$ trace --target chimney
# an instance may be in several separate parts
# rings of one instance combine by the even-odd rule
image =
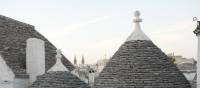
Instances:
[[[26,53],[26,71],[28,75],[29,73],[29,78],[30,76],[29,80],[30,86],[36,79],[36,77],[45,73],[45,48],[44,43],[45,45],[44,41],[36,38],[30,38],[27,40]]]

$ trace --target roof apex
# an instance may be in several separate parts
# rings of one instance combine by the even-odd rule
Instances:
[[[139,11],[135,11],[134,15],[135,17],[136,18],[132,21],[135,23],[135,27],[134,30],[129,37],[128,37],[126,41],[130,41],[141,40],[150,40],[146,34],[142,31],[140,26],[140,22],[142,22],[142,19],[138,16],[140,16],[140,12]]]
[[[69,70],[65,67],[61,61],[62,55],[61,56],[61,51],[62,50],[58,49],[55,51],[57,52],[56,59],[57,59],[56,64],[51,67],[48,71],[49,72],[61,71],[65,71],[69,72]]]

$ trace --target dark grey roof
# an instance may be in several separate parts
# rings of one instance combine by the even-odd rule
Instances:
[[[69,72],[65,72],[59,71],[57,72],[53,72],[47,73],[43,75],[37,77],[37,80],[33,83],[31,88],[90,88],[85,82],[81,81],[78,77],[74,75]]]
[[[196,87],[197,83],[196,85],[196,80],[192,80],[191,82],[190,80],[191,88],[198,88]]]
[[[197,74],[195,74],[195,76],[193,80],[191,82],[190,80],[191,88],[196,88],[197,82]]]
[[[46,71],[55,64],[56,60],[55,58],[56,52],[56,47],[50,43],[47,39],[38,32],[35,30],[34,26],[21,22],[18,21],[4,16],[0,15],[0,52],[4,58],[6,62],[15,74],[18,78],[18,76],[20,77],[24,74],[25,76],[26,72],[26,57],[25,53],[26,41],[28,38],[37,38],[41,39],[45,41],[45,54],[46,58],[45,59],[46,67]],[[70,70],[74,69],[73,65],[64,57],[62,59],[63,64]]]
[[[196,73],[194,78],[193,81],[197,80],[197,73]]]
[[[123,44],[114,55],[106,65],[102,72],[98,75],[100,76],[95,79],[95,83],[94,86],[96,88],[190,88],[190,84],[189,83],[184,76],[170,60],[156,45],[154,45],[152,41],[148,40],[136,40],[134,41],[128,41]]]

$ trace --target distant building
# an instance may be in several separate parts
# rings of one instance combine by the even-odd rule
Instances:
[[[172,58],[174,60],[174,64],[176,64],[176,65],[179,69],[185,76],[187,79],[187,80],[192,81],[194,79],[196,72],[197,68],[196,67],[196,60],[192,59],[194,58],[186,59],[188,58],[182,58],[184,57],[179,55],[175,55],[172,53],[167,55],[169,56],[168,57]]]
[[[196,64],[188,63],[184,63],[177,65],[177,66],[182,73],[184,74],[188,81],[189,80],[190,81],[194,79],[196,72]]]
[[[187,63],[191,63],[196,64],[196,60],[193,59],[195,58],[191,58],[187,59],[189,58],[184,58],[183,56],[179,55],[174,55],[174,53],[169,53],[171,54],[167,54],[167,56],[172,58],[173,60],[174,58],[174,63],[177,64]]]
[[[101,59],[97,61],[96,65],[96,69],[97,73],[100,73],[106,65],[109,60],[110,59]]]
[[[91,86],[93,86],[95,77],[96,77],[96,65],[93,65],[85,64],[85,59],[83,55],[81,59],[81,64],[77,64],[77,59],[75,55],[74,60],[74,64],[75,68],[72,72],[72,74],[76,75],[78,77],[83,81],[86,83],[87,83]]]

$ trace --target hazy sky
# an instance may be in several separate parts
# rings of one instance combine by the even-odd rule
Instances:
[[[104,58],[106,55],[107,58],[113,55],[119,47],[133,31],[133,12],[136,10],[140,10],[143,21],[141,25],[144,32],[150,37],[152,41],[166,53],[170,53],[173,52],[178,55],[182,55],[188,58],[196,58],[197,44],[197,39],[193,32],[197,24],[191,20],[195,16],[200,18],[200,0],[0,0],[0,14],[34,25],[37,31],[38,31],[51,41],[56,47],[62,49],[64,55],[72,62],[75,55],[76,55],[78,59],[78,63],[82,62],[81,61],[81,56],[84,55],[87,63],[95,63],[99,59]]]

